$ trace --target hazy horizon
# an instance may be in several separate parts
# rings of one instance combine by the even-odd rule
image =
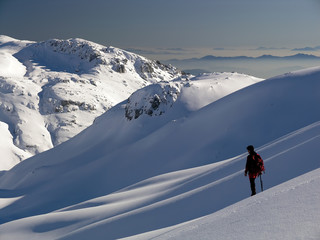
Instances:
[[[112,46],[131,51],[151,59],[166,62],[172,59],[200,58],[207,55],[224,56],[246,56],[255,57],[263,55],[286,56],[302,53],[320,56],[320,33],[317,29],[320,23],[320,2],[316,0],[272,0],[266,1],[244,0],[165,0],[161,1],[139,0],[135,1],[129,0],[69,0],[65,1],[61,0],[0,0],[0,33],[21,40],[43,41],[54,38],[62,39],[75,38],[81,38],[107,46]],[[264,71],[269,68],[255,64],[256,69],[251,69],[255,66],[237,62],[236,64],[225,63],[212,66],[176,66],[191,69],[200,68],[209,71],[218,71],[235,70],[251,73],[260,70]],[[278,66],[283,70],[298,70],[302,67],[314,65],[301,62],[290,66]],[[262,76],[271,75],[257,72]],[[272,71],[272,74],[280,71]]]
[[[232,59],[228,60],[204,61],[198,60],[190,61],[192,60],[180,61],[163,61],[168,64],[171,64],[188,73],[195,75],[202,73],[219,72],[235,72],[242,73],[265,79],[291,72],[307,68],[313,67],[320,66],[320,59],[308,60],[253,60],[255,59],[247,60],[242,60]]]
[[[47,0],[0,0],[0,34],[23,40],[43,41],[54,38],[66,39],[71,38],[83,38],[104,45],[118,47],[124,49],[134,49],[144,52],[145,56],[154,59],[165,60],[173,58],[180,58],[199,57],[207,55],[232,56],[244,55],[249,56],[256,56],[265,54],[280,55],[289,55],[295,49],[300,49],[300,52],[320,55],[320,32],[316,31],[320,22],[320,2],[316,0],[272,0],[268,1],[240,0],[203,0],[199,1],[191,0],[166,0],[160,1],[140,0],[136,1],[126,0],[94,0],[90,1],[82,0],[53,1]]]

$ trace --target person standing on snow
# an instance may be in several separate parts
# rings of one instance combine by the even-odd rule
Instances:
[[[245,168],[245,172],[244,174],[246,177],[249,172],[249,177],[251,190],[252,192],[251,196],[255,195],[256,193],[255,183],[255,179],[264,172],[265,174],[265,170],[263,161],[259,154],[258,154],[254,151],[254,147],[251,145],[250,144],[247,148],[249,154],[247,157],[246,165]]]

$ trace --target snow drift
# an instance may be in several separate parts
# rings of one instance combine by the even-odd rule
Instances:
[[[280,185],[251,199],[247,199],[208,216],[195,220],[181,226],[176,226],[127,238],[125,239],[159,239],[215,239],[219,240],[232,239],[244,240],[253,238],[254,239],[318,239],[320,235],[320,231],[318,226],[320,219],[319,215],[320,211],[319,203],[319,198],[320,170],[318,169]]]
[[[181,97],[168,98],[175,104],[163,105],[165,111],[161,114],[150,114],[146,111],[130,120],[126,116],[126,109],[132,109],[132,101],[122,102],[97,119],[93,125],[70,140],[50,150],[23,161],[8,172],[3,173],[0,179],[1,219],[0,231],[3,239],[117,239],[121,238],[138,239],[148,239],[152,237],[184,239],[187,234],[200,238],[196,228],[204,229],[203,239],[209,239],[209,235],[221,233],[219,219],[233,224],[231,217],[236,215],[236,220],[247,219],[249,214],[244,209],[268,211],[263,205],[273,210],[257,221],[270,224],[262,230],[273,229],[267,236],[276,240],[280,236],[290,240],[293,235],[311,239],[318,237],[319,206],[316,202],[320,191],[314,191],[318,180],[320,163],[317,157],[320,153],[320,114],[317,103],[320,99],[320,67],[287,74],[262,81],[226,96],[204,107],[190,108],[187,102],[192,102],[193,90],[184,95],[189,101]],[[250,194],[248,179],[243,176],[246,154],[245,147],[252,143],[265,161],[267,174],[263,176],[266,192],[246,200]],[[160,100],[168,96],[164,86],[151,88],[152,94],[144,88],[145,93],[135,93],[132,98],[140,109],[146,109],[140,100],[157,95]],[[294,227],[301,223],[302,228],[290,228],[290,234],[279,234],[286,229],[278,229],[276,225],[287,226],[278,214],[306,205],[312,204],[305,207],[306,215],[296,210],[290,216]],[[224,238],[232,238],[241,228],[252,227],[255,223],[252,219],[231,225],[230,234],[224,232]],[[183,92],[185,87],[179,88],[174,93]],[[159,109],[165,101],[157,101]],[[284,199],[278,202],[282,195]],[[287,192],[291,188],[296,190]],[[297,187],[304,184],[303,188]]]

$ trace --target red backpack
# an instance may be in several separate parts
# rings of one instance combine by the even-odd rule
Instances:
[[[254,172],[259,173],[260,175],[260,173],[265,171],[264,164],[263,160],[262,159],[259,154],[254,154],[253,157],[255,161],[255,165],[253,166],[254,168]]]

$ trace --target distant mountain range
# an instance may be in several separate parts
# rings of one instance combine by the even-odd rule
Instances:
[[[219,56],[209,55],[199,58],[179,59],[174,59],[168,60],[168,62],[175,61],[215,61],[234,60],[311,60],[320,59],[320,57],[315,55],[298,53],[298,54],[288,56],[284,56],[264,55],[258,56],[260,57],[240,56],[227,57]]]
[[[206,72],[239,72],[262,78],[269,78],[286,72],[290,72],[320,65],[320,56],[318,56],[307,54],[299,53],[294,55],[286,56],[262,55],[257,57],[243,56],[233,56],[229,57],[208,55],[198,58],[174,59],[164,61],[167,64],[171,64],[188,73],[194,74],[194,75]]]

